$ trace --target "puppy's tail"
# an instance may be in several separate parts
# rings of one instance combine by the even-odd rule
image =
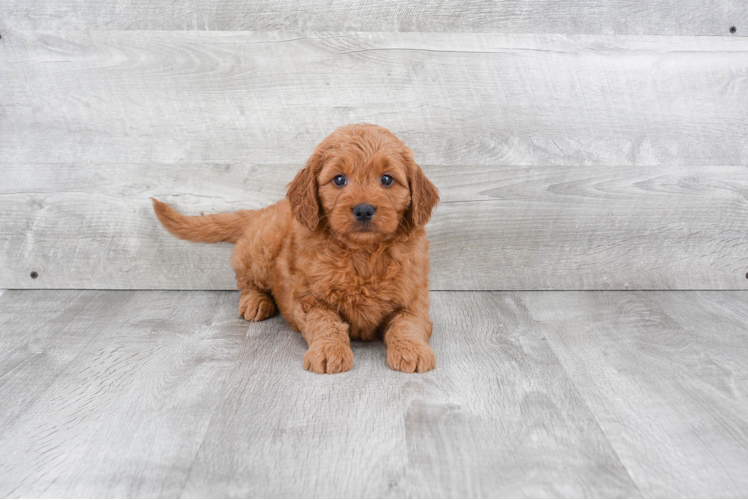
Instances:
[[[228,242],[235,243],[244,233],[252,211],[245,210],[232,213],[195,216],[184,216],[167,204],[152,198],[154,210],[160,222],[170,233],[179,238],[192,241],[213,243],[218,242]]]

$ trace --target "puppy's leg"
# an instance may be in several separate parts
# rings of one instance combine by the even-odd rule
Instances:
[[[246,320],[255,322],[264,320],[275,315],[277,310],[272,298],[265,292],[250,288],[241,290],[239,306],[239,315],[245,318]]]
[[[420,314],[407,310],[402,310],[390,322],[384,334],[384,342],[387,347],[387,363],[392,369],[408,373],[418,372],[422,373],[433,369],[437,366],[435,354],[429,344],[433,324],[429,321],[427,313],[421,311]]]
[[[270,294],[273,262],[281,248],[284,236],[284,227],[278,220],[283,219],[277,214],[282,207],[276,204],[253,214],[248,220],[243,237],[237,240],[231,258],[231,263],[236,275],[237,288],[241,290],[239,309],[239,315],[250,321],[261,321],[275,315],[277,311],[273,298]]]
[[[353,366],[354,361],[349,339],[348,326],[336,312],[321,304],[316,304],[310,307],[305,307],[304,322],[301,331],[308,344],[309,348],[304,357],[304,368],[315,373],[338,373],[350,370]]]
[[[238,310],[240,316],[249,321],[261,321],[275,315],[277,311],[275,303],[269,293],[268,279],[266,270],[271,264],[263,262],[257,262],[249,258],[249,253],[246,248],[252,243],[247,240],[242,240],[235,246],[232,262],[236,275],[237,287],[241,292]]]

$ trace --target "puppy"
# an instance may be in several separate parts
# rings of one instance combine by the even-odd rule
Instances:
[[[409,373],[428,371],[436,367],[435,355],[428,343],[433,329],[429,317],[428,276],[429,270],[428,243],[424,227],[439,199],[438,191],[415,162],[411,150],[389,131],[379,126],[365,124],[342,127],[323,140],[315,149],[305,166],[289,185],[286,199],[261,210],[192,217],[183,216],[168,205],[153,199],[155,213],[165,228],[179,238],[200,242],[230,242],[235,244],[231,260],[240,294],[239,314],[249,321],[261,321],[274,315],[278,310],[294,329],[301,332],[309,346],[303,361],[305,369],[318,373],[338,373],[350,370],[354,362],[350,339],[370,340],[381,337],[387,347],[387,363],[393,369]]]

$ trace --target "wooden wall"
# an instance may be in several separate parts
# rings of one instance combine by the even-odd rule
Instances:
[[[490,1],[484,0],[230,1],[103,0],[92,6],[82,0],[11,0],[0,5],[0,288],[234,289],[228,245],[201,245],[172,239],[154,220],[148,197],[157,196],[189,214],[262,207],[284,196],[285,187],[317,142],[338,126],[354,122],[375,122],[391,129],[415,150],[416,158],[442,192],[442,202],[428,228],[432,243],[432,289],[748,289],[748,38],[748,7],[743,0],[691,0],[675,3],[664,0]]]

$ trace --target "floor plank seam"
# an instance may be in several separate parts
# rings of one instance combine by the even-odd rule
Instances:
[[[223,397],[228,390],[227,383],[236,370],[241,358],[241,349],[238,349],[231,370],[228,371],[226,376],[222,382],[221,398],[212,411],[211,416],[200,443],[194,456],[186,475],[178,498],[184,498],[184,493],[187,486],[195,464],[200,455],[200,453],[204,446],[208,435],[212,427],[215,418],[218,412],[219,407],[224,399]],[[244,335],[244,339],[246,343],[247,330]]]
[[[574,394],[587,411],[595,423],[610,448],[616,459],[625,472],[634,487],[639,494],[639,498],[645,498],[638,483],[634,480],[629,469],[620,457],[618,452],[610,438],[600,424],[597,417],[590,407],[586,399],[581,392],[575,380],[572,378],[563,362],[554,348],[552,342],[545,340],[545,342],[567,379],[573,388]],[[533,315],[530,309],[521,298],[517,296],[516,298],[523,306],[534,323],[538,322]],[[551,327],[555,331],[556,327]]]
[[[29,409],[33,407],[38,401],[63,374],[67,372],[68,368],[78,360],[85,352],[88,347],[98,338],[92,335],[84,345],[82,345],[78,353],[72,357],[70,361],[64,365],[39,394],[37,399],[31,401],[9,422],[5,426],[5,430],[11,429],[17,421],[21,419]],[[111,316],[113,316],[121,310],[129,301],[121,301],[116,310]],[[65,332],[69,326],[58,333],[61,334]]]

